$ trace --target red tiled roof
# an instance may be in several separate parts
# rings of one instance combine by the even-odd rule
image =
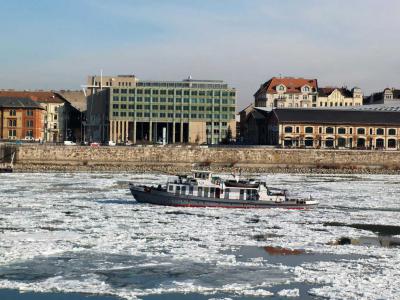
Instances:
[[[0,97],[22,98],[28,98],[34,101],[42,103],[64,103],[64,102],[60,96],[53,92],[49,91],[10,91],[0,90]]]
[[[263,84],[255,94],[255,96],[261,92],[266,91],[271,94],[277,93],[277,86],[283,84],[286,88],[286,93],[300,93],[302,87],[306,85],[310,86],[313,92],[316,92],[318,87],[317,83],[317,79],[293,78],[295,77],[285,77],[281,78],[273,77],[268,81]]]

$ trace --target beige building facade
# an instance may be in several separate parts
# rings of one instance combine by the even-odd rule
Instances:
[[[318,99],[317,103],[318,103],[317,107],[340,107],[355,106],[359,106],[363,105],[363,94],[360,88],[355,87],[351,91],[346,88],[326,87],[324,88],[318,88]]]
[[[309,148],[369,149],[400,150],[400,112],[351,110],[311,109],[294,110],[286,109],[277,109],[272,111],[268,123],[268,140],[270,144],[277,145],[282,147]]]

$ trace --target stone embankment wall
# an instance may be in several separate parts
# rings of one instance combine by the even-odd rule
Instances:
[[[313,149],[278,149],[263,147],[237,147],[168,146],[164,147],[157,146],[137,147],[98,147],[31,145],[25,145],[18,148],[15,167],[16,171],[114,171],[123,170],[137,172],[153,171],[166,172],[185,172],[197,167],[208,168],[218,171],[228,171],[235,167],[248,172],[273,171],[298,172],[316,171],[321,172],[369,172],[400,173],[400,152],[390,151],[319,150]]]

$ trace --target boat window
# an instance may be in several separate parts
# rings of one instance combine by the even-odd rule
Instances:
[[[208,197],[209,189],[210,188],[206,187],[204,189],[204,197]]]
[[[202,187],[198,187],[198,196],[201,196],[203,189]]]
[[[186,193],[186,186],[182,186],[181,191],[182,191],[182,195],[185,195]]]
[[[240,189],[240,200],[244,200],[244,198],[245,190],[244,189]]]
[[[171,185],[169,185],[169,189],[168,187],[169,191],[173,191],[173,186]]]
[[[192,195],[193,195],[194,187],[193,186],[189,186],[189,194]]]
[[[176,194],[179,195],[180,193],[181,186],[180,188],[180,186],[176,186]]]
[[[228,188],[227,187],[224,191],[224,197],[225,199],[229,199],[229,197],[230,189]]]
[[[214,197],[215,192],[215,188],[210,188],[210,197]]]

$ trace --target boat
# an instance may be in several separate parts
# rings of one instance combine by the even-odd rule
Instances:
[[[318,205],[318,201],[311,198],[292,198],[288,195],[287,190],[268,187],[265,182],[252,180],[241,180],[237,178],[234,180],[224,180],[218,176],[214,176],[211,171],[193,171],[193,175],[179,175],[172,180],[168,180],[167,184],[155,186],[137,185],[133,183],[129,183],[129,188],[133,196],[137,202],[168,206],[195,207],[211,207],[234,208],[277,208],[300,209],[312,208]]]

